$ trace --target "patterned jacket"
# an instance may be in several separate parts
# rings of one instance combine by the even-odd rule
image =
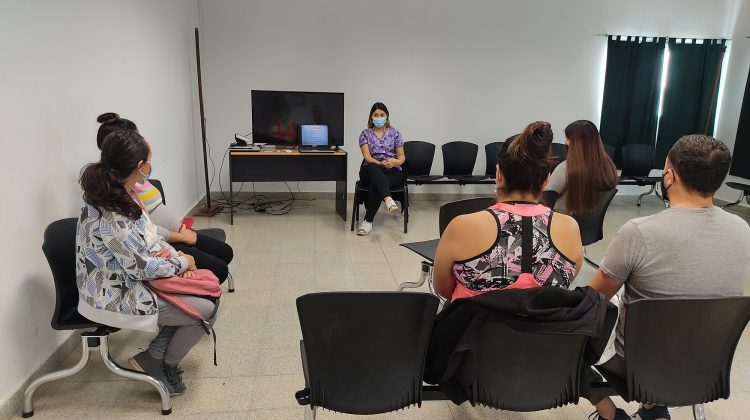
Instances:
[[[158,311],[154,294],[145,287],[142,281],[168,277],[183,273],[189,267],[186,258],[178,255],[175,249],[167,244],[144,212],[138,220],[133,220],[123,215],[105,210],[101,213],[89,204],[82,208],[78,224],[76,247],[76,268],[79,297],[78,312],[92,321],[119,328],[157,332]]]

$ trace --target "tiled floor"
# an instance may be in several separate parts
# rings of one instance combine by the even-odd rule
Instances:
[[[333,211],[333,201],[317,200],[284,216],[249,213],[236,214],[234,226],[230,226],[226,215],[196,220],[196,227],[224,227],[237,256],[231,267],[236,281],[236,293],[224,295],[217,325],[219,367],[212,365],[212,343],[209,337],[200,342],[183,363],[188,392],[173,399],[173,419],[302,419],[303,411],[292,395],[304,386],[298,347],[301,336],[294,304],[295,298],[307,292],[338,290],[395,290],[397,283],[417,280],[420,259],[398,243],[436,238],[439,202],[413,201],[408,235],[402,233],[401,219],[381,213],[376,219],[374,234],[358,238]],[[35,397],[36,418],[139,419],[160,418],[158,395],[148,385],[111,375],[93,356],[84,371],[69,379],[43,386]],[[422,407],[374,417],[385,419],[585,419],[593,408],[583,399],[579,405],[535,413],[504,412],[444,402],[425,402]],[[736,353],[732,374],[732,395],[729,400],[708,404],[705,411],[709,419],[745,419],[750,409],[750,334],[745,334]],[[590,258],[600,260],[608,242],[625,220],[661,211],[661,202],[653,196],[645,199],[643,207],[638,209],[632,196],[616,197],[607,215],[604,241],[589,248]],[[150,336],[119,331],[111,337],[113,357],[122,363],[148,343]],[[586,285],[593,271],[587,266],[575,281],[575,285]],[[692,419],[690,408],[678,408],[673,413],[674,419]],[[318,419],[355,418],[319,410]],[[637,406],[619,401],[618,405],[632,412]],[[73,364],[78,354],[70,356],[68,363]]]

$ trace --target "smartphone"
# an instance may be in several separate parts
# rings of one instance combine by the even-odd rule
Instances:
[[[182,220],[182,224],[184,224],[185,225],[187,229],[192,229],[193,224],[194,222],[194,218],[192,217],[187,217]]]

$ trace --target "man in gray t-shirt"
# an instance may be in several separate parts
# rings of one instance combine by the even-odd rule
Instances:
[[[743,295],[750,279],[750,228],[745,221],[714,206],[712,197],[725,178],[731,162],[730,153],[724,144],[708,136],[690,135],[680,139],[669,152],[663,175],[662,189],[670,204],[670,208],[658,214],[628,221],[612,240],[599,269],[591,280],[591,286],[602,293],[609,299],[624,285],[624,293],[620,306],[620,318],[617,326],[615,347],[617,354],[601,367],[624,378],[624,324],[628,304],[638,299],[673,297],[718,297]],[[617,409],[609,398],[594,403],[601,419],[629,418],[623,410]],[[666,407],[645,405],[638,410],[639,417],[645,419],[670,418]]]

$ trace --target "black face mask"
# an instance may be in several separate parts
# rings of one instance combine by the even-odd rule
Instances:
[[[668,188],[673,185],[671,185],[668,187],[665,186],[664,178],[666,174],[666,170],[662,176],[660,183],[660,187],[662,194],[663,198],[667,203],[669,202],[668,193]]]

